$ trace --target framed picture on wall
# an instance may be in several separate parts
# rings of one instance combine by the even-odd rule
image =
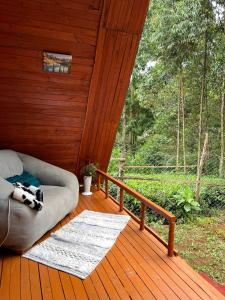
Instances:
[[[44,51],[43,54],[43,70],[47,72],[62,73],[70,73],[71,71],[72,57],[73,56],[69,54],[65,54],[50,52]]]

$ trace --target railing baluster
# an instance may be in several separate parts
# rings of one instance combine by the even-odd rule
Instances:
[[[145,204],[143,203],[141,203],[141,208],[140,223],[140,230],[144,230],[145,224]]]
[[[108,180],[109,179],[105,178],[105,198],[108,198],[109,196],[109,191]]]
[[[174,236],[175,226],[175,222],[173,221],[169,221],[169,228],[168,243],[168,256],[172,257],[174,254]]]
[[[124,202],[124,191],[121,187],[120,190],[120,212],[124,211],[123,210]]]

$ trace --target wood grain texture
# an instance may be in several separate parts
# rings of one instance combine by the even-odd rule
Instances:
[[[105,257],[87,279],[83,280],[71,275],[13,254],[5,250],[0,249],[0,300],[18,299],[25,300],[37,299],[42,300],[58,300],[117,299],[160,299],[208,300],[225,299],[220,293],[203,278],[196,273],[185,261],[178,256],[172,258],[167,256],[165,247],[146,230],[140,231],[138,223],[131,218],[128,224],[119,236],[115,244]],[[103,192],[97,191],[90,197],[80,196],[78,207],[74,210],[40,240],[42,240],[48,237],[50,233],[58,229],[68,222],[85,209],[102,212],[118,214],[118,205],[108,198],[107,201]]]
[[[111,153],[121,112],[141,34],[149,0],[60,0],[11,0],[0,2],[0,61],[1,65],[0,80],[0,149],[9,148],[30,154],[74,172],[79,173],[79,166],[89,160],[98,162],[102,169],[106,170]],[[61,53],[71,53],[73,57],[71,74],[46,73],[42,71],[42,52],[46,50]]]
[[[1,1],[0,6],[0,62],[1,66],[0,79],[0,149],[9,148],[30,154],[74,172],[75,171],[87,108],[88,98],[95,57],[99,25],[102,9],[102,0],[66,0],[62,1],[52,0],[40,0],[28,1],[10,0],[7,2]],[[44,50],[54,51],[60,53],[71,53],[73,57],[71,74],[47,73],[42,71],[42,54]]]
[[[96,60],[92,77],[88,101],[88,105],[80,151],[77,172],[81,165],[88,161],[93,161],[99,164],[101,169],[106,170],[107,168],[116,133],[128,86],[130,77],[133,67],[144,22],[148,7],[149,0],[131,0],[133,1],[123,0],[119,1],[113,0],[111,1],[105,0],[98,37],[96,53]]]

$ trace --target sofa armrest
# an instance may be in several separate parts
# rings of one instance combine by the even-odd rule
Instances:
[[[30,173],[39,179],[43,185],[53,185],[57,186],[68,187],[71,191],[76,192],[79,190],[79,186],[77,178],[74,174],[70,172],[58,167],[26,154],[18,153],[19,156],[23,163],[24,169],[26,171]]]
[[[4,179],[5,178],[0,177],[0,243],[1,243],[5,240],[7,233],[8,227],[8,223],[9,203],[9,198],[11,195],[14,189],[14,188],[13,184],[10,183]]]
[[[3,200],[8,198],[12,193],[13,192],[14,188],[13,184],[12,184],[6,180],[4,178],[0,177],[0,199],[2,199]]]

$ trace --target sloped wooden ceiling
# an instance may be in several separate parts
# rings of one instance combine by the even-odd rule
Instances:
[[[86,160],[94,161],[99,164],[101,169],[106,170],[107,168],[116,134],[129,82],[130,77],[133,67],[140,38],[149,4],[149,0],[107,0],[104,4],[102,17],[99,32],[95,66],[90,89],[88,107],[79,157],[81,165]]]
[[[31,0],[12,0],[0,1],[0,144],[0,148],[10,148],[33,155],[74,172],[79,170],[79,166],[88,160],[98,162],[101,168],[105,170],[108,164],[120,117],[144,22],[148,7],[148,0]],[[61,53],[71,53],[73,57],[72,70],[71,74],[46,73],[42,71],[42,53],[45,50]]]

